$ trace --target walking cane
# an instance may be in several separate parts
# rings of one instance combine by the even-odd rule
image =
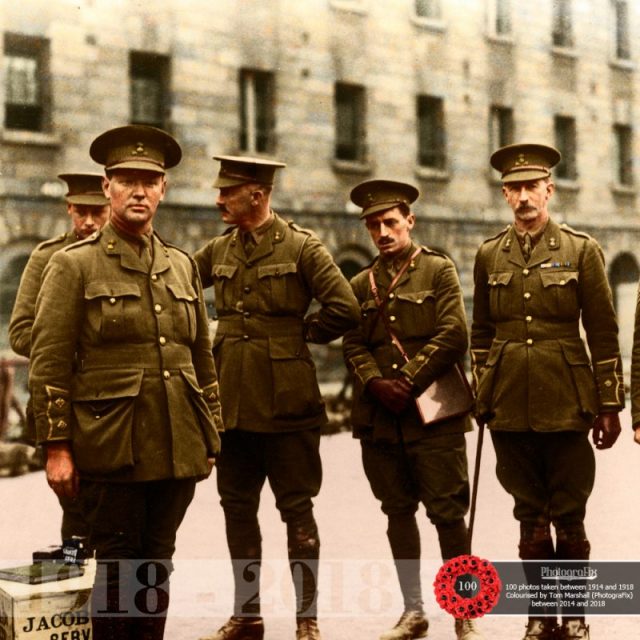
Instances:
[[[472,491],[468,532],[469,547],[470,553],[472,546],[472,540],[475,516],[477,497],[481,456],[483,443],[484,431],[484,422],[478,421],[478,437],[476,449],[475,464]]]

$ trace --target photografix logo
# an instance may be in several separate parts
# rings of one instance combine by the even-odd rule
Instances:
[[[561,579],[565,581],[580,580],[594,580],[598,578],[598,573],[597,569],[587,566],[580,568],[568,568],[548,566],[541,566],[541,580],[554,580]]]

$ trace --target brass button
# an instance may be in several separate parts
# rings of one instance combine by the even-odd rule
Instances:
[[[527,324],[528,323],[532,322],[532,316],[528,315],[530,316],[526,316],[525,321],[526,319]]]
[[[561,285],[562,285],[566,284],[566,280],[565,279],[561,279],[559,283]]]
[[[248,311],[245,311],[243,314],[245,318],[249,318],[251,315],[252,314]]]
[[[193,296],[189,295],[188,295],[186,299],[190,302],[194,300]]]
[[[389,318],[390,322],[394,322],[396,321],[396,317],[393,315],[392,314]]]
[[[157,274],[152,274],[151,276],[151,280],[154,281],[154,282],[158,280],[158,278]]]
[[[531,293],[529,292],[525,292],[524,294],[524,298],[525,300],[529,300],[531,297]]]
[[[395,298],[395,295],[392,291],[391,294],[390,292],[388,296],[390,300]]]
[[[422,298],[419,298],[415,301],[419,304],[422,304],[423,300]]]
[[[532,345],[533,344],[533,340],[530,338],[526,340],[526,344],[528,345]]]
[[[492,282],[492,286],[493,284],[494,286],[497,285],[497,281],[495,278]]]
[[[610,379],[608,379],[604,381],[604,385],[607,387],[611,387],[613,383]]]
[[[154,307],[154,309],[156,313],[160,313],[162,310],[162,305],[158,304],[155,304]]]
[[[245,335],[247,334],[243,335],[243,340],[248,341],[249,339],[249,335]]]
[[[170,373],[168,370],[164,370],[163,373],[163,378],[165,379],[169,379],[171,374]]]
[[[396,370],[398,369],[398,365],[397,363],[393,363],[392,365],[392,369]]]
[[[248,286],[245,286],[243,290],[246,294],[250,293],[251,289],[251,287],[247,285]]]
[[[165,345],[167,341],[165,337],[164,336],[160,336],[159,341],[160,345]]]
[[[116,304],[116,299],[113,297],[112,296],[109,300],[110,304],[112,305]]]
[[[524,268],[526,269],[523,269],[523,274],[524,276],[528,276],[530,272],[528,268]]]
[[[63,430],[61,429],[65,429],[67,427],[67,423],[63,420],[59,420],[56,425],[57,428]]]

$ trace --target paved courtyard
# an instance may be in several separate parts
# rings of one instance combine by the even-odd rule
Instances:
[[[370,492],[361,467],[358,444],[347,432],[322,439],[324,484],[315,506],[322,544],[319,603],[323,640],[375,640],[384,629],[394,624],[402,608],[385,535],[385,520]],[[194,501],[179,532],[167,640],[194,640],[218,628],[231,611],[232,587],[222,511],[218,503],[214,476],[199,484]],[[640,512],[636,495],[640,484],[640,448],[632,442],[629,412],[623,413],[624,433],[611,451],[595,452],[598,466],[596,486],[588,507],[587,528],[592,544],[592,558],[600,560],[640,560]],[[46,485],[42,471],[0,481],[3,514],[0,520],[0,564],[6,566],[29,563],[32,550],[57,543],[60,514],[58,503]],[[264,541],[263,602],[267,640],[286,640],[295,638],[292,592],[286,559],[285,529],[277,514],[269,488],[265,488],[260,516]],[[516,559],[518,528],[511,516],[511,501],[495,480],[493,449],[489,438],[485,438],[473,553],[493,561]],[[440,565],[435,531],[420,513],[423,553],[422,571],[426,604],[431,622],[429,638],[454,639],[452,619],[436,605],[431,584]],[[590,617],[592,640],[640,637],[637,617]],[[521,640],[524,617],[489,616],[479,621],[487,640]],[[474,464],[476,433],[468,435],[470,467]]]

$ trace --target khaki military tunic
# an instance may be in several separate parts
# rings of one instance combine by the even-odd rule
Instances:
[[[220,426],[218,390],[202,290],[195,265],[184,252],[162,241],[155,233],[151,238],[152,254],[146,262],[108,223],[102,231],[55,254],[47,266],[37,303],[32,338],[30,380],[39,442],[70,441],[77,466],[82,476],[127,481],[143,481],[204,476],[208,474],[207,457],[216,454],[220,444],[215,425]]]
[[[384,311],[394,332],[411,359],[406,364],[399,350],[392,344],[384,324],[378,316],[377,306],[370,287],[368,268],[356,276],[350,281],[361,308],[361,322],[358,328],[347,333],[343,341],[345,361],[354,374],[352,421],[355,437],[376,440],[397,441],[397,425],[400,425],[404,441],[467,431],[471,429],[468,417],[455,418],[430,427],[423,426],[417,411],[413,406],[397,417],[368,394],[365,386],[375,377],[392,378],[404,374],[421,392],[456,362],[462,359],[468,347],[468,333],[461,290],[454,264],[445,256],[423,246],[421,251],[401,277],[393,291],[387,293],[393,277],[378,257],[371,266],[381,298],[388,297]],[[417,248],[414,244],[407,253],[407,258]]]
[[[602,251],[593,238],[550,220],[541,238],[534,248],[528,262],[524,260],[514,229],[510,226],[481,246],[477,254],[474,272],[475,288],[471,345],[474,377],[477,388],[477,414],[487,419],[490,429],[513,431],[585,431],[590,429],[596,415],[608,411],[618,412],[625,406],[621,362],[617,336],[617,325],[611,292],[606,276]],[[584,328],[589,353],[580,335],[580,322]]]
[[[307,343],[329,343],[359,322],[357,304],[348,283],[319,239],[309,231],[304,230],[274,214],[275,219],[251,254],[246,254],[237,228],[231,228],[227,233],[212,240],[195,254],[194,258],[198,266],[204,287],[214,286],[218,324],[213,348],[220,381],[221,401],[225,428],[261,432],[291,431],[318,427],[328,421],[319,389],[314,365]],[[320,305],[317,311],[307,313],[314,298]]]
[[[9,338],[12,349],[19,355],[29,357],[31,344],[31,331],[35,316],[35,307],[37,296],[40,290],[43,272],[52,255],[57,251],[79,240],[73,232],[68,232],[40,243],[33,251],[26,265],[21,278],[9,325]]]
[[[640,290],[639,288],[637,299],[632,355],[631,374],[631,403],[632,425],[640,424]]]

